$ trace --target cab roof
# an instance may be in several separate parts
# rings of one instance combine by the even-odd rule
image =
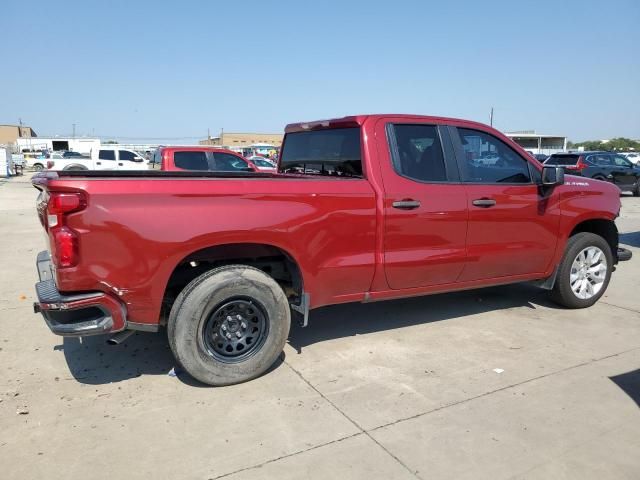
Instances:
[[[477,122],[454,118],[437,116],[431,116],[412,114],[361,114],[337,118],[304,122],[300,122],[288,124],[285,128],[285,133],[323,129],[357,127],[361,126],[368,120],[375,121],[386,118],[398,118],[436,124],[455,124],[461,126],[491,128],[488,125]]]

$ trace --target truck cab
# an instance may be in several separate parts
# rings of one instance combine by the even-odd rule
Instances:
[[[130,149],[115,146],[102,146],[98,149],[92,149],[90,157],[82,156],[72,156],[66,158],[62,155],[57,158],[51,157],[47,162],[47,170],[68,171],[95,170],[144,170],[148,169],[148,163],[142,155]]]
[[[166,146],[157,148],[150,162],[150,168],[165,171],[206,171],[229,172],[246,172],[259,171],[254,164],[237,153],[233,151],[216,147],[200,146]]]

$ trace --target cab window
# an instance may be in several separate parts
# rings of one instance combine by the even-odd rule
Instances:
[[[391,148],[394,167],[397,173],[411,179],[423,182],[442,182],[447,180],[444,157],[438,132],[436,126],[426,125],[419,125],[397,124],[392,126],[395,143],[395,148]]]
[[[125,150],[119,150],[119,160],[124,161],[133,161],[136,157],[136,156],[133,152]]]
[[[215,163],[215,171],[250,171],[252,170],[245,161],[239,158],[234,155],[223,153],[218,152],[214,152],[213,155]]]
[[[487,133],[478,130],[457,128],[464,152],[464,157],[461,163],[462,177],[464,182],[489,184],[498,183],[531,183],[531,177],[528,162],[509,146],[499,139]]]
[[[188,170],[205,171],[209,170],[209,165],[207,159],[206,153],[201,151],[174,151],[174,163],[177,168]]]
[[[100,160],[104,160],[115,161],[115,151],[113,150],[100,150],[99,153],[99,158]]]

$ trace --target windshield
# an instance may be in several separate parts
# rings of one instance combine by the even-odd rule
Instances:
[[[290,133],[286,135],[280,162],[280,171],[284,173],[296,173],[316,175],[323,175],[345,177],[362,177],[362,170],[360,136],[360,127],[349,128],[331,129]]]

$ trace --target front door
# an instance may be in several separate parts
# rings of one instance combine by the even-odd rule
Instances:
[[[442,130],[436,126],[419,123],[407,123],[407,119],[398,119],[398,123],[380,121],[375,128],[384,190],[384,259],[386,279],[390,288],[400,289],[455,283],[462,271],[465,263],[465,245],[467,225],[467,205],[464,187],[459,181],[451,144],[447,130]]]
[[[628,190],[635,186],[637,172],[632,163],[628,159],[621,155],[610,155],[612,164],[613,166],[611,174],[613,175],[613,180],[622,190]]]
[[[118,150],[118,170],[142,170],[147,169],[147,164],[142,156],[132,151],[128,150]]]
[[[537,184],[535,167],[515,150],[500,139],[484,131],[464,128],[452,129],[461,178],[465,185],[469,214],[467,241],[467,261],[459,281],[470,281],[542,273],[548,269],[554,256],[559,229],[560,213],[554,190],[543,192]]]

